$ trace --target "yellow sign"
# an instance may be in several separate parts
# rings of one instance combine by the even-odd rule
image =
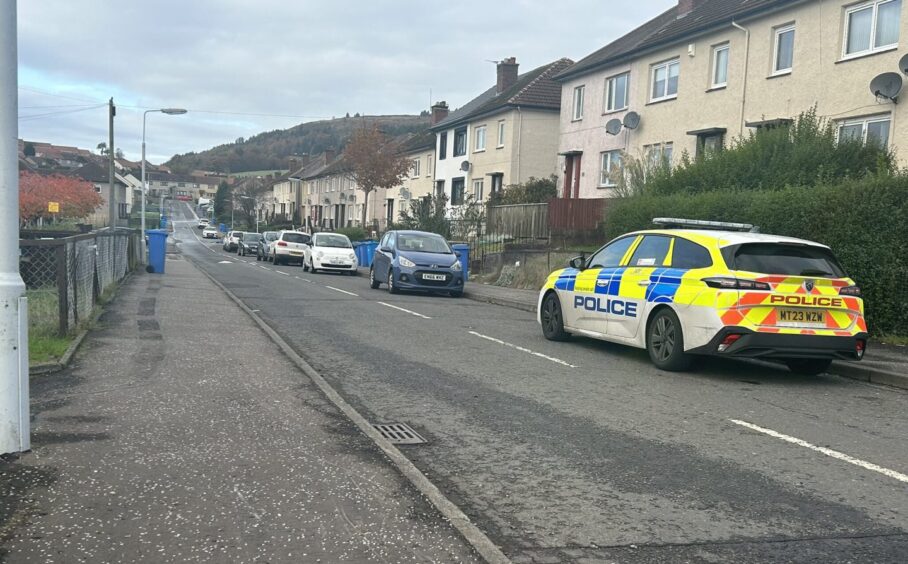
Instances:
[[[60,205],[59,202],[49,202],[48,205],[48,212],[51,213],[59,213],[60,209]]]

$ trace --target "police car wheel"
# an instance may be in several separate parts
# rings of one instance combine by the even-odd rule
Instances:
[[[647,349],[653,363],[660,369],[670,371],[682,371],[688,368],[691,362],[691,357],[684,352],[683,336],[680,322],[676,314],[671,309],[661,309],[650,321],[647,332]]]
[[[818,375],[826,371],[829,367],[832,361],[831,359],[787,359],[786,364],[793,373],[801,375],[812,376]]]
[[[542,303],[541,320],[544,337],[549,340],[558,341],[568,340],[571,336],[564,329],[562,310],[560,304],[557,294],[553,292],[547,295]]]

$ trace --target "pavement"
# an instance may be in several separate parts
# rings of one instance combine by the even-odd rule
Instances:
[[[871,342],[862,361],[834,361],[829,370],[833,374],[867,382],[908,389],[908,347],[891,345],[878,342]],[[534,290],[515,289],[471,282],[465,286],[465,296],[474,300],[536,313],[538,298],[539,293]]]
[[[33,450],[16,459],[0,461],[0,561],[11,562],[479,562],[470,545],[390,463],[375,444],[355,427],[230,298],[180,255],[168,255],[165,276],[135,273],[86,339],[71,366],[62,372],[32,379]]]

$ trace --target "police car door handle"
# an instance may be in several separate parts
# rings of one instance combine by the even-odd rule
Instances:
[[[638,283],[638,285],[642,286],[646,286],[650,285],[651,282],[648,280],[639,280]]]

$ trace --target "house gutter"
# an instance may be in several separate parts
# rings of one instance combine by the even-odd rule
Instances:
[[[750,30],[742,26],[733,20],[731,25],[745,33],[744,73],[742,84],[742,88],[741,103],[739,136],[743,136],[743,133],[745,125],[745,112],[748,74],[749,60]]]

